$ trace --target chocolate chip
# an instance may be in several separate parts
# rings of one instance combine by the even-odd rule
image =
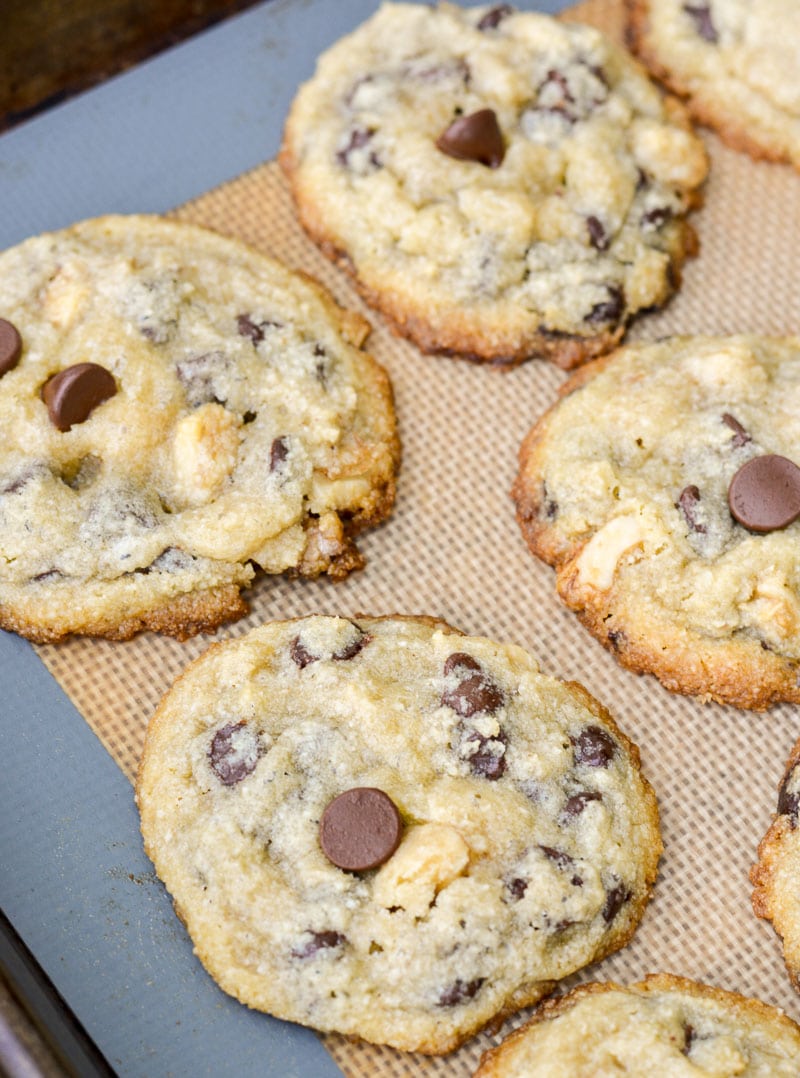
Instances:
[[[376,129],[372,128],[356,127],[351,130],[348,141],[343,148],[337,151],[336,160],[345,167],[350,167],[353,154],[358,150],[368,145],[376,133]],[[375,153],[371,152],[368,159],[370,164],[375,168],[380,167],[380,161]]]
[[[256,735],[243,720],[239,722],[226,724],[215,733],[209,749],[210,766],[219,780],[226,786],[232,786],[243,780],[255,769],[259,755],[259,747]]]
[[[549,111],[561,113],[572,122],[575,118],[571,113],[569,106],[573,105],[575,100],[565,75],[556,69],[550,69],[537,90],[537,107]]]
[[[590,238],[591,245],[596,249],[600,251],[604,251],[608,248],[610,241],[603,225],[597,217],[590,215],[586,220]]]
[[[682,8],[691,18],[694,21],[697,32],[703,39],[710,43],[715,44],[719,42],[718,34],[713,22],[710,7],[705,4],[691,4],[685,3]]]
[[[266,320],[258,323],[255,322],[250,314],[244,313],[237,316],[237,330],[239,335],[247,337],[253,342],[254,346],[262,342],[265,335],[265,329],[270,326],[275,327],[279,327],[279,323]]]
[[[598,323],[614,323],[618,321],[624,312],[625,304],[624,294],[621,287],[614,285],[607,285],[608,299],[595,304],[586,316],[585,321],[593,324]]]
[[[752,531],[764,533],[787,527],[800,515],[800,469],[793,462],[782,456],[772,454],[753,458],[742,466],[734,475],[728,490],[728,502],[733,517],[742,525]]]
[[[339,661],[348,661],[352,659],[372,640],[372,636],[359,630],[360,635],[340,650],[332,655],[333,659]]]
[[[63,577],[65,575],[59,570],[54,568],[40,573],[31,578],[32,582],[40,583],[41,582],[52,582],[52,581]]]
[[[485,737],[475,731],[467,738],[467,742],[479,742],[479,749],[468,758],[471,771],[476,775],[491,781],[498,780],[505,772],[506,768],[505,747],[508,739],[503,731],[499,731],[495,736]]]
[[[339,947],[346,942],[346,936],[341,933],[331,930],[317,932],[310,932],[311,939],[301,947],[295,948],[291,951],[291,956],[301,959],[305,959],[312,956],[321,950]]]
[[[389,859],[399,845],[403,826],[399,812],[390,797],[381,790],[371,787],[359,787],[345,791],[330,802],[325,809],[320,822],[319,832],[320,844],[324,853],[333,864],[346,871],[359,872],[377,867]]]
[[[8,320],[0,318],[0,377],[15,367],[20,359],[22,348],[22,339],[16,327]]]
[[[441,994],[438,1001],[438,1005],[442,1007],[452,1007],[475,997],[485,980],[485,978],[478,978],[470,982],[465,982],[459,978]]]
[[[504,882],[505,886],[514,900],[518,901],[522,899],[528,887],[529,880],[521,877],[514,877]]]
[[[610,925],[614,920],[623,906],[631,897],[631,893],[623,883],[619,884],[607,891],[605,903],[602,910],[602,916],[605,922]]]
[[[72,426],[85,422],[96,408],[117,393],[117,387],[113,375],[106,369],[94,363],[88,362],[75,365],[58,372],[45,382],[41,390],[41,398],[47,406],[50,418],[55,427],[62,432],[69,431]]]
[[[668,221],[672,219],[673,213],[670,207],[656,207],[644,213],[641,218],[641,224],[648,230],[657,230],[664,226]]]
[[[465,719],[479,713],[493,713],[504,705],[504,693],[488,676],[475,659],[463,653],[456,653],[447,659],[444,666],[445,676],[462,669],[466,672],[473,671],[467,677],[463,677],[455,687],[444,690],[441,700],[442,705],[450,707]]]
[[[292,659],[299,668],[303,669],[309,664],[319,660],[320,656],[315,655],[309,651],[305,645],[303,644],[298,636],[293,641],[290,648],[290,654]]]
[[[684,1044],[681,1050],[682,1054],[689,1056],[692,1045],[696,1038],[696,1032],[694,1028],[691,1024],[686,1024],[684,1028]]]
[[[571,867],[574,863],[573,858],[561,850],[543,845],[539,845],[539,849],[548,859],[556,864],[560,869],[565,870]]]
[[[283,436],[274,439],[271,445],[270,454],[270,472],[281,472],[285,469],[283,467],[288,456],[289,449],[288,440]]]
[[[597,726],[588,726],[582,730],[578,736],[570,739],[573,746],[575,762],[585,766],[607,768],[616,753],[617,748],[616,743],[610,735],[603,729]]]
[[[473,161],[494,169],[500,166],[505,154],[505,147],[495,112],[491,109],[481,109],[469,115],[458,117],[437,139],[436,146],[442,152],[456,159]]]
[[[724,413],[721,418],[724,423],[735,432],[730,444],[737,448],[742,446],[752,441],[751,436],[736,418],[729,413]]]
[[[473,657],[466,653],[457,653],[450,654],[445,661],[443,668],[444,675],[446,676],[452,673],[462,671],[471,671],[478,672],[482,670],[480,663]]]
[[[584,810],[587,804],[594,801],[602,801],[602,796],[600,792],[596,791],[583,791],[570,796],[565,803],[563,810],[561,814],[561,819],[568,820],[579,816]]]
[[[515,10],[513,6],[506,3],[502,3],[494,6],[485,12],[477,24],[478,31],[484,31],[496,28],[502,20],[513,14]]]
[[[701,499],[698,487],[692,484],[684,488],[680,494],[676,506],[681,512],[690,529],[696,533],[705,534],[707,530],[706,526],[698,520],[697,509]]]
[[[791,769],[785,777],[780,788],[777,806],[777,813],[780,815],[785,815],[789,817],[792,829],[796,828],[800,811],[800,793],[791,791],[787,789],[795,776],[795,769]]]

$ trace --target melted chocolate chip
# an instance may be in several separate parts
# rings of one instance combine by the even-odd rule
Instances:
[[[485,12],[477,24],[478,31],[484,31],[496,28],[502,20],[513,14],[515,10],[513,6],[506,3],[502,3],[494,6]]]
[[[681,1050],[682,1054],[689,1055],[692,1045],[696,1038],[696,1033],[694,1027],[690,1024],[686,1024],[684,1028],[684,1044]]]
[[[578,736],[570,739],[573,746],[575,762],[586,766],[607,768],[615,755],[617,748],[616,743],[610,735],[603,729],[597,726],[588,726],[582,730]]]
[[[436,141],[437,148],[447,155],[460,160],[473,161],[493,169],[501,166],[505,153],[505,145],[495,112],[491,109],[483,109],[466,116],[458,117],[439,137]]]
[[[478,978],[470,982],[465,982],[459,978],[441,994],[438,1001],[438,1005],[442,1007],[452,1007],[475,997],[485,980],[485,978]]]
[[[469,757],[469,765],[473,774],[491,781],[498,780],[505,772],[506,768],[505,747],[508,739],[502,730],[495,735],[489,738],[474,732],[467,738],[468,742],[478,741],[479,745],[478,751]]]
[[[51,421],[58,430],[64,432],[69,431],[72,426],[85,422],[96,408],[118,392],[114,376],[106,369],[94,363],[87,362],[72,366],[55,374],[44,383],[41,390],[41,398],[47,407]]]
[[[270,472],[282,472],[288,455],[289,449],[288,440],[282,436],[273,440],[270,451]]]
[[[445,661],[443,668],[444,675],[446,676],[454,672],[465,671],[471,671],[478,672],[482,670],[480,663],[473,657],[466,653],[457,653],[450,654]]]
[[[594,248],[600,251],[605,251],[609,246],[610,241],[603,225],[597,217],[590,215],[586,220],[588,230],[591,244]]]
[[[736,418],[729,413],[724,413],[721,418],[723,423],[735,432],[730,444],[737,448],[742,446],[752,441],[751,436]]]
[[[792,523],[800,514],[800,468],[787,458],[775,454],[756,457],[744,464],[734,475],[728,490],[729,507],[734,518],[745,527],[752,531],[763,533],[781,529]]]
[[[389,859],[399,845],[403,826],[399,812],[390,797],[381,790],[370,787],[360,787],[348,790],[334,798],[326,807],[320,820],[319,837],[323,852],[334,865],[346,871],[359,872],[377,867]]]
[[[571,867],[574,863],[573,858],[561,850],[543,845],[538,845],[541,852],[551,861],[556,864],[558,868],[565,870]]]
[[[544,110],[561,113],[572,122],[575,118],[570,111],[570,106],[574,104],[575,100],[565,75],[556,69],[550,69],[537,90],[537,107]]]
[[[610,925],[615,919],[622,907],[631,897],[631,893],[623,883],[621,883],[607,891],[605,903],[602,910],[602,916],[605,922]]]
[[[336,160],[345,167],[350,167],[352,157],[354,152],[368,145],[376,133],[376,129],[372,128],[356,127],[351,130],[348,141],[345,146],[336,152]],[[374,152],[369,153],[369,163],[375,168],[380,167],[380,160]]]
[[[211,768],[223,785],[230,786],[237,784],[245,778],[255,769],[259,754],[257,738],[244,721],[236,723],[229,723],[218,730],[212,739],[208,754]]]
[[[455,653],[446,660],[444,667],[445,676],[455,672],[462,678],[456,686],[443,692],[441,701],[444,706],[449,706],[463,718],[468,718],[479,713],[493,713],[504,705],[504,696],[501,690],[488,676],[477,661],[470,656],[463,653]],[[469,675],[465,677],[458,672],[462,670]]]
[[[293,641],[290,648],[290,654],[292,659],[299,668],[303,669],[309,664],[319,660],[320,656],[315,655],[309,651],[305,645],[303,644],[298,636]]]
[[[800,812],[800,793],[790,791],[788,787],[795,775],[795,769],[791,769],[785,777],[780,788],[777,806],[777,814],[789,816],[791,828],[796,829]]]
[[[514,877],[506,881],[506,887],[513,900],[518,901],[522,899],[527,889],[529,883],[528,879],[520,877]]]
[[[698,520],[697,509],[701,499],[698,487],[692,484],[684,488],[680,494],[675,508],[679,508],[686,522],[691,530],[700,534],[705,534],[707,530],[706,526]]]
[[[706,4],[693,4],[685,3],[682,8],[693,20],[697,32],[703,39],[712,44],[718,43],[718,34],[713,22],[710,7]]]
[[[309,958],[321,950],[339,947],[346,942],[346,936],[333,930],[317,932],[310,932],[311,939],[301,947],[295,948],[291,951],[292,956],[301,959]]]
[[[641,218],[641,224],[646,228],[652,230],[658,230],[672,219],[673,213],[670,207],[656,207],[644,213]]]
[[[594,801],[602,801],[602,796],[600,792],[596,791],[582,791],[578,793],[570,796],[565,803],[561,818],[567,820],[577,817],[583,812],[587,804]]]
[[[260,344],[264,339],[266,327],[279,327],[279,323],[266,320],[258,323],[255,322],[250,314],[244,313],[237,316],[237,330],[240,335],[248,338],[253,342],[254,346]]]
[[[371,635],[366,633],[361,632],[356,638],[340,650],[332,655],[333,659],[339,661],[348,661],[352,659],[373,639]]]
[[[606,286],[608,294],[608,299],[595,304],[586,316],[585,321],[593,324],[598,323],[613,323],[618,322],[624,311],[625,305],[625,298],[621,287],[615,286]]]
[[[8,320],[0,318],[0,377],[16,367],[22,352],[22,339],[16,327]]]

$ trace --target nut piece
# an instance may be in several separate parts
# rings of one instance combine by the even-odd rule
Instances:
[[[624,516],[612,519],[596,533],[583,549],[577,560],[578,581],[581,585],[601,590],[606,590],[611,587],[618,562],[625,553],[643,542],[645,535],[640,521],[632,516]]]
[[[86,269],[78,263],[67,263],[52,279],[46,289],[42,298],[44,316],[59,329],[65,329],[75,322],[89,297],[88,275]]]
[[[401,907],[413,916],[425,916],[438,892],[463,873],[469,862],[469,847],[457,830],[445,824],[429,823],[409,828],[396,852],[375,876],[373,896],[376,902],[386,908]]]
[[[241,419],[217,403],[209,403],[200,407],[177,423],[173,446],[176,491],[184,505],[195,506],[206,504],[219,494],[226,480],[236,465],[240,440]]]

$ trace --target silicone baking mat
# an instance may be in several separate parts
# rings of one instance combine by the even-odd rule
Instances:
[[[298,227],[277,165],[268,163],[176,210],[175,216],[239,237],[324,281],[340,302],[366,313],[374,327],[369,347],[391,374],[404,447],[396,510],[388,523],[360,538],[368,566],[342,583],[264,578],[250,591],[251,616],[216,633],[215,639],[237,636],[263,621],[312,613],[428,613],[445,619],[467,632],[519,643],[534,652],[546,673],[579,680],[608,706],[642,751],[643,766],[659,797],[665,848],[654,898],[633,941],[624,950],[564,983],[611,978],[626,982],[663,969],[759,997],[800,1020],[800,1001],[789,986],[776,936],[751,913],[748,874],[758,842],[769,824],[784,761],[800,729],[796,708],[784,705],[758,715],[669,694],[653,678],[625,672],[555,599],[553,574],[530,556],[519,533],[509,495],[519,445],[528,428],[554,400],[564,373],[536,360],[507,374],[448,359],[428,357],[390,334],[378,316],[367,311],[342,274],[323,259]],[[699,256],[686,267],[682,291],[663,312],[637,320],[628,339],[648,339],[669,333],[796,332],[800,329],[800,176],[787,167],[753,162],[703,131],[712,161],[704,208],[693,217],[702,244]],[[148,719],[169,683],[214,639],[205,635],[184,643],[146,633],[127,644],[78,639],[36,650],[126,774],[133,779]],[[350,1076],[471,1075],[481,1052],[500,1036],[483,1034],[449,1057],[434,1060],[326,1035],[324,1043],[344,1072]],[[568,13],[622,38],[622,10],[617,0],[591,0]],[[519,1022],[524,1014],[506,1023],[500,1035]]]

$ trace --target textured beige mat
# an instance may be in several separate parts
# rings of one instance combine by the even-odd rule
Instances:
[[[555,600],[552,572],[529,556],[517,527],[509,495],[519,443],[534,420],[551,404],[564,374],[537,361],[505,374],[451,360],[425,357],[387,332],[375,315],[371,349],[392,374],[404,450],[396,513],[385,525],[361,539],[369,565],[342,584],[263,578],[251,592],[251,617],[219,632],[217,638],[238,635],[267,619],[311,613],[429,613],[468,631],[518,643],[534,651],[546,672],[580,680],[613,711],[624,729],[641,747],[644,768],[659,797],[666,850],[654,899],[632,944],[615,956],[571,979],[612,978],[627,981],[665,969],[759,997],[800,1020],[800,1000],[790,988],[774,932],[751,913],[748,870],[773,809],[782,766],[800,729],[800,713],[786,704],[760,716],[671,695],[653,679],[624,672]],[[686,269],[683,290],[664,312],[639,320],[630,336],[645,339],[673,332],[800,332],[800,176],[787,167],[754,163],[707,136],[713,165],[704,208],[695,218],[703,250]],[[126,644],[81,639],[37,651],[127,775],[133,777],[148,718],[171,681],[212,639],[204,636],[186,643],[145,635]],[[179,217],[236,235],[322,279],[341,301],[364,311],[346,280],[319,255],[297,228],[277,166],[267,164],[176,211]],[[325,1044],[348,1076],[469,1075],[490,1039],[486,1034],[441,1061],[326,1037]],[[591,0],[573,13],[619,35],[622,23],[618,0]]]

